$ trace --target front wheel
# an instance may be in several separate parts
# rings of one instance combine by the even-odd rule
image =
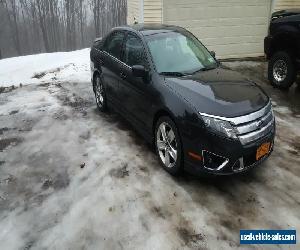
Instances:
[[[296,71],[294,62],[292,57],[288,52],[282,51],[280,51],[275,53],[272,57],[269,62],[268,69],[268,76],[269,80],[273,86],[282,89],[287,89],[295,82],[296,78]]]
[[[182,146],[179,134],[176,125],[169,117],[165,116],[159,119],[156,124],[155,135],[155,144],[156,152],[158,156],[159,160],[163,167],[166,171],[173,175],[177,175],[181,173],[182,169]]]
[[[103,83],[99,75],[97,74],[94,79],[94,92],[97,106],[100,111],[103,112],[107,111],[107,103],[105,89],[103,85]]]

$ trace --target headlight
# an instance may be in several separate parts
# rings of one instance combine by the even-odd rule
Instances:
[[[216,134],[234,139],[238,138],[237,137],[235,131],[235,130],[228,121],[218,119],[211,117],[207,117],[209,116],[202,115],[203,120],[206,127],[208,129],[212,132]]]

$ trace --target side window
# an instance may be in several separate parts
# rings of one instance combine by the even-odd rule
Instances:
[[[146,67],[147,67],[147,62],[142,42],[139,38],[131,34],[128,34],[125,45],[124,57],[123,62],[130,66],[137,65],[142,65]]]
[[[107,38],[103,47],[103,50],[110,54],[111,55],[119,59],[120,59],[121,56],[122,44],[124,37],[124,33],[122,32],[116,32],[107,37]]]

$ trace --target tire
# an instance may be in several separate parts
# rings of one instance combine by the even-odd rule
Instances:
[[[155,138],[155,150],[160,162],[162,166],[166,171],[172,175],[178,175],[182,172],[183,166],[182,161],[183,163],[183,159],[182,146],[181,139],[179,135],[178,130],[173,120],[166,116],[162,116],[164,117],[159,118],[157,122],[156,122],[154,138]],[[163,131],[163,127],[165,127],[164,131],[167,139],[164,139]],[[175,155],[175,150],[176,152],[176,158]]]
[[[94,92],[95,96],[96,103],[98,110],[102,112],[106,112],[108,109],[107,104],[107,100],[105,90],[103,83],[99,74],[96,74],[93,81],[94,86],[93,87]]]
[[[268,69],[268,78],[271,83],[271,85],[277,88],[283,89],[287,89],[295,82],[296,78],[296,72],[295,65],[294,61],[292,57],[288,52],[284,51],[280,51],[275,53],[272,57],[269,62]]]

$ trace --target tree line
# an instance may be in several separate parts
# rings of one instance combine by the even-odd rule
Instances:
[[[69,51],[90,46],[95,37],[101,37],[113,27],[126,24],[127,0],[0,0],[0,59],[7,57],[39,53],[44,52]]]

